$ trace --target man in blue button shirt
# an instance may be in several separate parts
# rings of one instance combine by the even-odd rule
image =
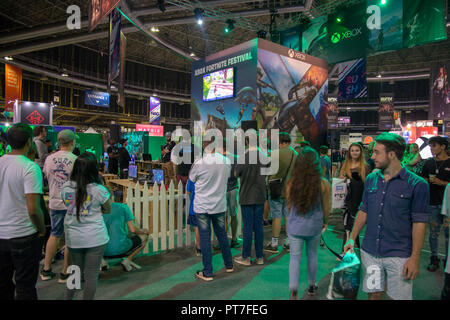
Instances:
[[[400,300],[412,300],[412,285],[419,272],[419,263],[421,250],[424,240],[426,225],[428,219],[429,187],[424,179],[402,167],[401,162],[406,146],[404,139],[397,135],[390,133],[382,133],[377,137],[372,157],[378,170],[367,177],[365,182],[363,198],[350,238],[343,251],[353,250],[354,241],[362,229],[366,224],[366,231],[361,250],[361,258],[364,276],[363,281],[363,291],[369,293],[369,300],[381,300],[386,286],[386,293],[391,299]]]

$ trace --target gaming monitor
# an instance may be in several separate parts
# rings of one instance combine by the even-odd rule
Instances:
[[[137,178],[138,175],[137,170],[137,165],[130,164],[128,170],[128,177],[131,178]]]
[[[234,68],[227,68],[203,75],[203,102],[230,98],[234,96]]]
[[[152,169],[153,176],[152,177],[152,183],[155,184],[155,183],[159,185],[163,182],[164,182],[164,171],[161,169]]]

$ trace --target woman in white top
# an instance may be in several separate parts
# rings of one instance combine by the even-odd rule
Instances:
[[[110,193],[101,183],[99,177],[98,164],[95,156],[91,153],[86,152],[78,157],[75,162],[73,168],[69,181],[64,184],[62,188],[61,195],[62,199],[67,207],[67,212],[64,223],[65,237],[66,244],[71,255],[73,264],[80,268],[80,274],[84,272],[85,285],[83,299],[90,300],[94,298],[97,286],[98,276],[105,247],[109,240],[107,229],[102,216],[103,213],[109,213],[111,205]],[[67,289],[65,297],[66,300],[72,300],[75,293],[75,289]]]

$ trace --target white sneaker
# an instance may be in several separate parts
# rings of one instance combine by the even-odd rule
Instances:
[[[128,272],[132,271],[132,268],[131,261],[127,259],[125,259],[121,261],[121,265],[123,266],[124,270]]]
[[[264,259],[262,258],[257,258],[255,261],[257,265],[264,265]]]
[[[250,266],[251,264],[250,257],[244,258],[241,256],[237,257],[233,260],[237,263],[245,266]]]

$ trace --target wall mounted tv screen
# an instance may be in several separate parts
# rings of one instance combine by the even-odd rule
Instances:
[[[230,98],[234,96],[234,68],[229,68],[221,70],[211,73],[203,75],[203,101],[212,101],[221,99]]]

